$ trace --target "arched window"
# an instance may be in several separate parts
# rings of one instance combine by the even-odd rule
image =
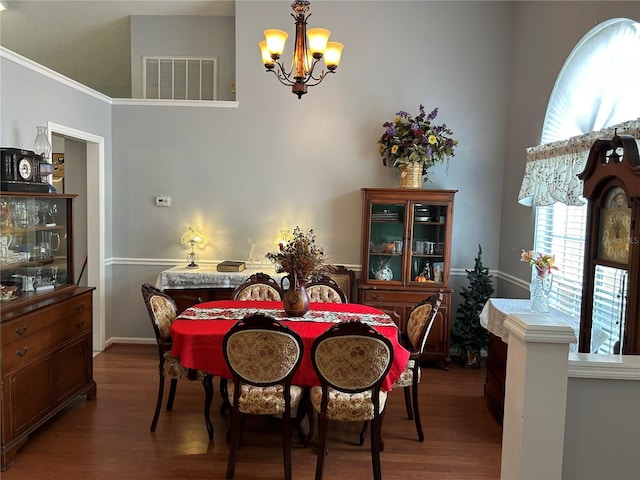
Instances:
[[[559,268],[554,277],[554,286],[550,300],[550,306],[579,320],[580,316],[585,237],[586,206],[581,197],[582,188],[575,175],[582,171],[590,148],[596,137],[612,137],[613,132],[599,132],[608,127],[622,123],[637,139],[640,122],[640,89],[637,82],[640,77],[640,23],[627,19],[612,19],[598,25],[588,32],[572,51],[558,77],[548,104],[541,140],[543,146],[528,150],[528,156],[534,160],[528,164],[520,195],[520,203],[536,206],[536,217],[534,250],[554,254]],[[612,353],[612,347],[605,338],[599,345],[592,345],[592,352]],[[594,317],[594,325],[598,324],[598,319]]]

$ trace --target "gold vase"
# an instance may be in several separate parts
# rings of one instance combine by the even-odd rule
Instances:
[[[423,162],[411,162],[411,163],[400,165],[399,169],[400,171],[400,176],[398,186],[399,189],[419,189],[423,188],[422,174],[423,170]]]

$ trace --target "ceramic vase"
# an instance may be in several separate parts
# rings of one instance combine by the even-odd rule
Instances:
[[[283,308],[287,315],[291,317],[301,317],[305,315],[309,309],[309,298],[306,289],[306,280],[299,280],[293,275],[291,275],[289,283],[289,289],[285,291],[283,298]]]
[[[530,288],[530,309],[532,312],[547,313],[549,310],[549,296],[553,280],[553,277],[551,273],[548,269],[540,269],[534,266]]]

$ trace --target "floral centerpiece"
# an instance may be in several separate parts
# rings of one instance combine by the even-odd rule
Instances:
[[[552,270],[557,270],[555,264],[555,256],[538,252],[536,253],[532,250],[522,251],[520,260],[529,264],[535,267],[536,275],[532,275],[532,280],[530,286],[530,310],[536,312],[547,313],[549,310],[549,297],[553,281]]]
[[[286,243],[283,241],[279,243],[279,250],[276,252],[270,252],[266,254],[266,258],[270,259],[276,266],[276,273],[288,273],[290,282],[295,283],[302,281],[305,282],[312,278],[321,274],[330,272],[334,270],[333,266],[326,262],[323,248],[315,244],[315,235],[312,228],[306,234],[297,225],[293,232],[291,240]]]
[[[536,253],[532,250],[525,251],[523,248],[520,260],[529,264],[536,267],[539,274],[544,274],[551,273],[551,270],[557,270],[557,266],[554,265],[555,261],[555,256],[553,255],[544,254],[539,252]]]
[[[433,165],[441,163],[447,160],[447,168],[450,157],[454,156],[454,150],[459,141],[453,139],[453,131],[444,124],[438,125],[434,123],[438,113],[438,108],[433,109],[427,116],[423,105],[419,105],[419,114],[415,118],[403,111],[398,112],[393,122],[385,122],[382,126],[386,129],[378,142],[379,151],[384,165],[398,168],[404,165],[415,163],[422,163],[422,175],[424,181],[429,181],[429,170]]]

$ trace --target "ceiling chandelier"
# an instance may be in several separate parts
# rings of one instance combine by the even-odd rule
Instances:
[[[263,62],[268,72],[273,72],[281,83],[292,88],[292,92],[297,95],[299,100],[307,91],[307,87],[318,85],[328,73],[334,73],[339,63],[343,45],[338,42],[327,42],[331,31],[321,28],[306,29],[307,20],[311,14],[307,14],[310,2],[306,0],[296,0],[290,5],[293,11],[291,15],[295,20],[296,29],[295,34],[295,41],[291,69],[287,71],[282,61],[278,61],[281,57],[288,34],[282,30],[272,29],[265,30],[265,39],[259,43],[262,54]],[[321,58],[323,58],[328,71],[323,70],[318,74],[314,74],[314,69]]]

